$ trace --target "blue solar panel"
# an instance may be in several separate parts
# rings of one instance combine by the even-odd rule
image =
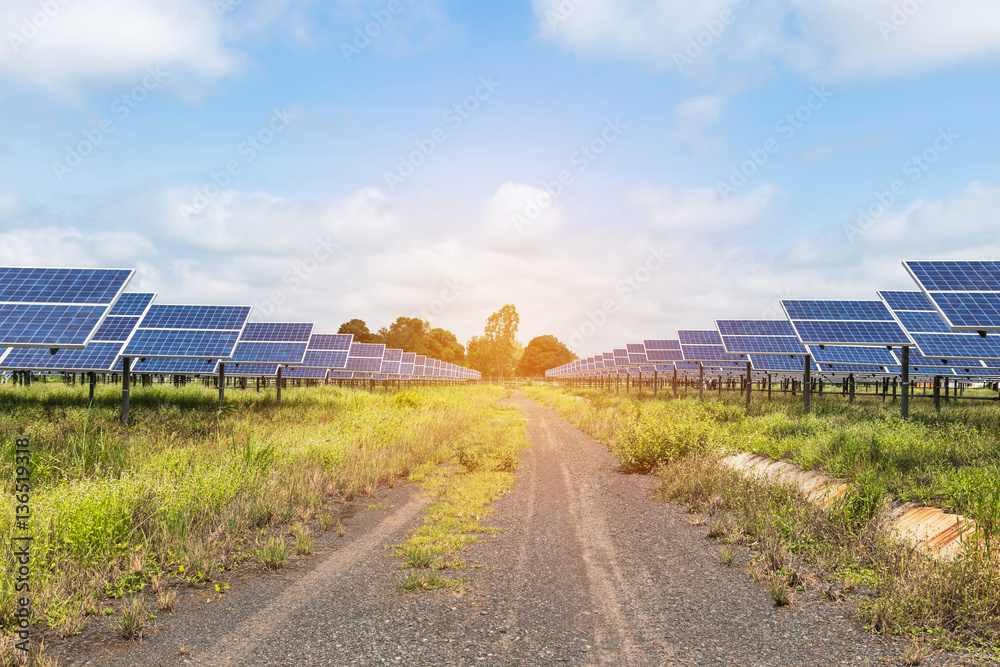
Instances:
[[[139,329],[123,352],[123,356],[138,357],[212,359],[226,358],[231,355],[238,339],[239,331],[212,331],[173,329]]]
[[[346,364],[346,370],[358,372],[379,373],[381,368],[381,358],[363,357],[349,357]]]
[[[279,364],[232,363],[226,362],[226,375],[244,377],[276,377]]]
[[[306,352],[305,357],[301,365],[305,367],[337,369],[345,369],[348,356],[348,351],[311,350]]]
[[[401,362],[399,373],[408,376],[413,375],[414,369],[414,363]]]
[[[952,329],[973,331],[992,330],[1000,329],[1000,261],[910,261],[903,264]]]
[[[283,377],[287,377],[293,379],[301,379],[324,380],[327,378],[327,369],[300,367],[291,367],[282,370]]]
[[[761,371],[803,373],[805,364],[804,357],[796,357],[769,355],[752,355],[751,353],[750,358],[753,368]],[[810,368],[815,371],[820,370],[812,359],[810,362]]]
[[[790,320],[826,320],[849,321],[893,321],[892,316],[885,304],[880,301],[818,301],[796,300],[785,300],[780,301]]]
[[[108,306],[50,305],[0,304],[0,345],[9,346],[59,347],[82,347],[87,343],[107,312]]]
[[[133,269],[67,269],[0,267],[0,303],[49,304],[80,304],[112,306],[134,273]]]
[[[723,345],[721,337],[718,331],[714,330],[679,330],[678,335],[679,341],[682,346],[689,345]]]
[[[403,351],[399,349],[385,349],[383,355],[383,361],[398,362],[402,360]]]
[[[248,363],[256,363],[301,364],[306,353],[307,343],[303,342],[248,342],[242,341],[237,345],[230,361]]]
[[[800,340],[805,344],[848,345],[912,345],[911,340],[902,329],[897,322],[872,321],[868,322],[844,321],[822,321],[798,320],[793,322]]]
[[[924,334],[916,333],[912,336],[920,352],[926,357],[945,359],[969,359],[1000,360],[1000,336],[990,336],[982,338],[976,334],[953,333],[949,334]]]
[[[755,353],[753,354],[761,354],[806,355],[805,348],[795,336],[749,336],[723,335],[725,349],[732,353],[741,354]]]
[[[638,354],[630,353],[628,356],[628,363],[633,365],[635,364],[646,363],[648,360],[645,354]]]
[[[898,364],[899,362],[889,349],[878,347],[856,346],[826,346],[823,350],[818,346],[814,345],[809,348],[816,362],[822,364],[835,364],[868,365],[880,366]]]
[[[898,320],[905,330],[912,335],[915,333],[952,333],[939,314],[935,312],[898,311],[896,314]],[[974,333],[970,335],[978,335]]]
[[[657,349],[647,350],[646,356],[649,361],[662,362],[684,360],[683,352],[679,349]]]
[[[241,342],[294,342],[309,343],[314,325],[310,323],[267,323],[256,322],[246,324],[240,338]]]
[[[788,320],[716,320],[718,330],[723,337],[728,336],[795,336],[795,332]]]
[[[1000,261],[936,261],[905,261],[904,265],[915,279],[925,291],[1000,291]]]
[[[397,361],[389,361],[383,360],[381,366],[380,374],[396,374],[400,373],[401,362]]]
[[[402,363],[407,364],[411,364],[415,363],[416,354],[411,352],[406,352],[402,354],[401,359]]]
[[[674,350],[678,351],[681,349],[679,340],[645,340],[643,345],[647,353],[651,350]]]
[[[127,341],[129,337],[135,329],[140,319],[140,316],[107,316],[92,338],[92,342],[114,342],[123,343]]]
[[[626,347],[628,354],[645,354],[645,349],[643,344],[627,344]]]
[[[310,350],[326,350],[349,351],[353,341],[353,334],[313,334],[310,340],[309,347]]]
[[[246,306],[213,306],[163,305],[153,304],[139,325],[138,329],[121,354],[131,357],[204,359],[227,359],[232,356],[251,309]],[[274,361],[278,360],[249,358],[242,361]]]
[[[385,349],[385,345],[379,344],[352,343],[350,347],[350,357],[377,357],[381,362]]]
[[[137,359],[131,361],[131,372],[136,373],[144,373],[166,375],[216,375],[220,364],[217,360],[169,358],[149,358],[144,361]],[[114,367],[118,372],[122,372],[122,363],[120,358]]]
[[[112,369],[122,347],[122,342],[92,342],[83,349],[69,349],[59,350],[54,354],[43,348],[13,348],[0,364],[2,368],[10,370],[44,370],[74,372],[104,372]]]
[[[891,311],[934,311],[933,305],[922,292],[910,291],[895,291],[885,290],[877,292]]]
[[[847,374],[851,373],[864,375],[881,374],[885,373],[884,368],[879,366],[856,365],[844,364],[835,364],[819,363],[821,372]]]
[[[183,329],[206,330],[242,330],[251,310],[250,306],[213,306],[191,305],[171,305],[153,304],[140,325],[140,329]]]
[[[144,316],[156,295],[155,293],[123,293],[115,303],[109,312],[109,316]]]
[[[734,355],[726,352],[725,348],[721,345],[685,345],[683,351],[685,360],[690,361],[736,361],[740,359],[738,355]]]

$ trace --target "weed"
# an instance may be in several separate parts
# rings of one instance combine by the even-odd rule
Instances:
[[[254,556],[266,569],[274,571],[282,568],[287,564],[289,557],[287,545],[283,539],[279,537],[273,537],[257,547],[254,552]]]
[[[345,537],[346,531],[344,527],[338,518],[336,529],[336,535],[339,537]]]
[[[311,534],[307,528],[299,526],[295,536],[296,538],[296,553],[300,555],[305,555],[311,553],[315,547],[315,542]]]
[[[737,551],[735,547],[728,545],[723,545],[720,550],[720,558],[722,563],[727,566],[731,566],[734,562],[737,555]]]
[[[405,559],[401,567],[408,568],[426,569],[432,567],[437,559],[429,549],[412,544],[405,546],[402,550],[402,554]]]
[[[441,576],[437,570],[417,571],[419,570],[410,570],[404,579],[396,585],[404,592],[413,592],[423,590],[433,590],[443,588],[453,588],[458,586],[461,582],[457,580],[448,579]]]
[[[770,576],[768,583],[768,592],[776,607],[789,606],[792,602],[792,597],[790,592],[786,585],[785,578],[777,574]]]
[[[317,526],[320,531],[324,532],[328,531],[332,524],[332,515],[328,513],[321,513],[317,515]]]
[[[141,639],[145,631],[147,622],[148,612],[145,602],[141,597],[136,596],[123,604],[112,622],[112,630],[123,639],[133,641]]]

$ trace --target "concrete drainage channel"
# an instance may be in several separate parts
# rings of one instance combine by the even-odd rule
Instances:
[[[951,558],[963,551],[963,534],[966,540],[974,531],[976,522],[961,515],[947,513],[937,508],[922,506],[915,503],[902,503],[892,508],[887,516],[891,533],[897,538],[933,556]],[[847,482],[813,471],[807,471],[787,462],[773,460],[763,456],[746,453],[723,459],[722,463],[729,468],[744,475],[760,478],[775,483],[791,485],[801,490],[812,503],[828,506],[846,494],[850,487]]]

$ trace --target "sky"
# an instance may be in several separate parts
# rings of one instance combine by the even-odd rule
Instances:
[[[520,341],[551,333],[583,357],[646,338],[674,338],[677,329],[713,327],[715,319],[782,317],[778,301],[789,298],[875,299],[878,289],[915,289],[900,263],[906,259],[1000,259],[1000,69],[1000,5],[993,0],[491,0],[3,0],[0,17],[0,265],[135,267],[130,289],[156,291],[160,303],[252,304],[256,320],[313,322],[329,333],[356,316],[375,330],[401,316],[420,317],[466,340],[481,333],[488,315],[510,302],[520,313]]]

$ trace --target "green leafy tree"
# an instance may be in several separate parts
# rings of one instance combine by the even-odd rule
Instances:
[[[356,318],[348,321],[340,326],[337,333],[346,334],[353,334],[354,338],[354,342],[367,343],[381,343],[383,339],[377,334],[371,333],[366,323],[360,319]]]
[[[554,336],[550,335],[543,335],[532,339],[524,351],[517,368],[518,374],[523,377],[534,377],[543,376],[545,371],[575,360],[579,358]]]
[[[466,365],[466,355],[464,346],[458,340],[453,332],[439,328],[435,328],[430,330],[423,340],[423,349],[417,354],[423,354],[443,361],[460,365]]]
[[[383,327],[378,332],[388,349],[400,349],[406,352],[416,352],[420,354],[424,354],[421,350],[425,343],[424,339],[428,336],[430,329],[429,323],[418,318],[400,316],[388,327]]]
[[[494,313],[488,318],[484,331],[484,337],[487,343],[491,360],[490,365],[491,375],[503,378],[512,374],[515,368],[517,345],[515,338],[519,324],[519,317],[514,306],[510,304],[506,304],[498,311]]]
[[[472,369],[479,371],[485,376],[491,376],[491,357],[488,342],[484,337],[478,336],[473,336],[468,342],[466,346],[466,356],[467,366]]]

